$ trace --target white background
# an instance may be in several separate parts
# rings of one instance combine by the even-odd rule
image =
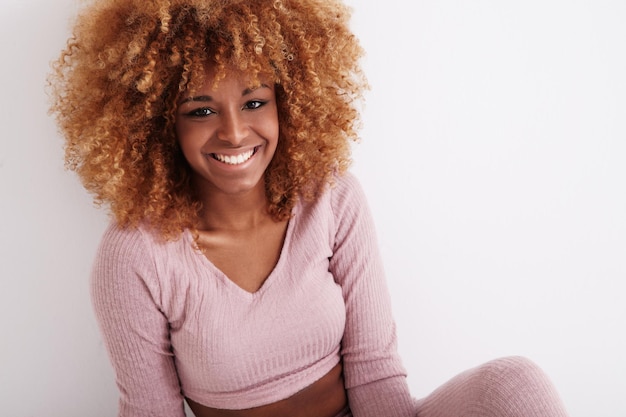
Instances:
[[[626,283],[626,2],[602,0],[446,0],[407,2],[399,0],[355,1],[354,28],[368,53],[365,65],[373,89],[367,96],[362,143],[355,148],[354,172],[360,177],[371,204],[386,265],[403,356],[414,396],[423,396],[456,373],[502,355],[524,355],[536,361],[551,375],[573,416],[626,417]],[[48,64],[63,47],[78,0],[2,0],[0,7],[0,118],[2,133],[0,152],[0,315],[2,322],[0,349],[0,416],[94,417],[115,415],[117,394],[112,373],[90,308],[88,277],[93,254],[107,220],[105,213],[95,209],[73,174],[63,170],[62,141],[47,113],[48,102],[44,90]]]

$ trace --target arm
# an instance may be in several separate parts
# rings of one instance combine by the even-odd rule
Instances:
[[[406,373],[397,352],[395,325],[392,315],[390,301],[371,217],[364,194],[357,180],[350,174],[338,180],[338,184],[333,190],[332,204],[334,213],[336,234],[333,254],[330,264],[330,269],[337,282],[341,285],[346,306],[346,324],[342,345],[342,354],[345,382],[351,410],[355,417],[406,417],[415,415],[413,403],[406,382]]]
[[[139,231],[121,230],[112,226],[105,233],[94,264],[92,275],[92,300],[103,338],[116,374],[116,381],[120,392],[119,417],[184,417],[183,398],[175,368],[169,337],[168,320],[159,308],[160,294],[151,257]]]

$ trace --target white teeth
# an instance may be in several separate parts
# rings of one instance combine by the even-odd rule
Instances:
[[[248,151],[238,155],[231,155],[233,156],[217,154],[212,154],[214,158],[221,162],[231,165],[236,165],[241,164],[249,160],[254,153],[254,148]]]

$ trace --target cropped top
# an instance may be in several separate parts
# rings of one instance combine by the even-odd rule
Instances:
[[[315,382],[341,361],[350,407],[355,417],[376,415],[376,406],[398,408],[398,416],[409,416],[412,403],[405,381],[405,372],[397,353],[395,329],[381,263],[370,216],[362,190],[354,176],[347,174],[338,178],[335,185],[313,202],[300,201],[294,208],[278,262],[259,290],[251,293],[237,286],[196,248],[190,230],[174,241],[161,241],[149,228],[123,229],[113,222],[104,234],[92,271],[92,300],[108,352],[115,370],[120,396],[119,416],[184,416],[183,405],[184,396],[206,406],[227,409],[242,409],[260,406],[287,398]]]

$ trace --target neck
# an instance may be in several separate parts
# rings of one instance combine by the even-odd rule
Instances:
[[[255,228],[270,217],[266,209],[268,205],[264,187],[262,183],[258,186],[245,192],[236,194],[227,194],[214,190],[201,195],[201,199],[203,206],[201,213],[201,228],[207,230],[243,230]]]

